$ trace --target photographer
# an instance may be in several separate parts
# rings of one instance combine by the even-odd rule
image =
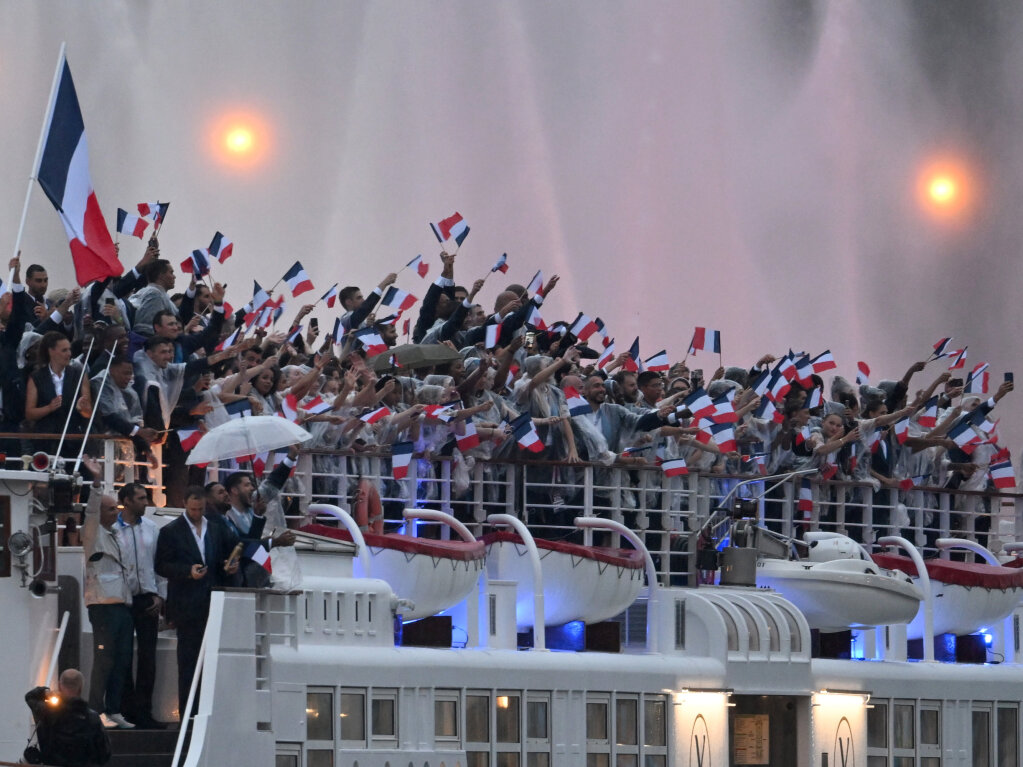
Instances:
[[[38,747],[27,747],[24,756],[27,763],[75,767],[107,764],[111,756],[110,744],[98,714],[90,708],[81,697],[83,678],[81,672],[75,669],[67,669],[60,675],[57,694],[44,687],[37,687],[25,694],[25,700],[32,712],[37,728]]]

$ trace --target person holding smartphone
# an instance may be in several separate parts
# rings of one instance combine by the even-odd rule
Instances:
[[[185,491],[185,513],[161,529],[157,541],[155,572],[167,579],[166,618],[176,626],[177,639],[178,691],[180,716],[183,721],[188,715],[186,708],[188,694],[196,666],[209,611],[212,588],[234,584],[239,565],[237,559],[232,560],[231,553],[238,540],[220,519],[205,517],[205,490],[195,485]]]

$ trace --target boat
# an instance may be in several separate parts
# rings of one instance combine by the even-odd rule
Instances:
[[[860,545],[847,536],[825,532],[807,532],[803,540],[808,546],[806,559],[784,559],[762,556],[757,563],[756,582],[758,586],[772,589],[784,596],[798,608],[812,628],[826,633],[888,625],[908,624],[917,615],[923,595],[919,587],[900,569],[880,566],[869,558]]]

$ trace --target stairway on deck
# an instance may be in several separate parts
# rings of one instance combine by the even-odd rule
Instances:
[[[126,730],[115,729],[107,730],[113,755],[106,767],[170,767],[178,735],[175,723],[175,729],[159,730]]]

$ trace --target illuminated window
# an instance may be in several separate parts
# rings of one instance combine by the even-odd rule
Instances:
[[[306,740],[311,741],[333,741],[333,693],[329,691],[311,691],[307,693],[306,718]]]
[[[365,706],[366,695],[361,692],[343,691],[340,696],[340,732],[342,741],[365,743],[366,735]]]
[[[512,693],[498,693],[495,700],[496,722],[496,743],[520,743],[520,695]]]

